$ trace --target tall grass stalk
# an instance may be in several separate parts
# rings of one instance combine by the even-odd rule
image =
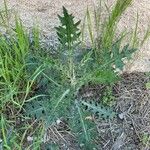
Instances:
[[[90,37],[90,39],[93,46],[94,44],[94,34],[92,30],[93,30],[92,24],[92,20],[89,9],[88,8],[87,6],[87,17],[88,29]]]
[[[27,68],[32,65],[27,63],[27,59],[31,52],[31,44],[29,36],[29,34],[25,29],[22,24],[21,20],[16,17],[15,22],[15,28],[8,34],[10,35],[1,35],[0,38],[0,109],[5,110],[7,102],[13,105],[12,109],[19,109],[18,113],[20,112],[26,100],[30,100],[34,99],[34,97],[30,98],[28,96],[32,91],[32,87],[39,75],[43,72],[44,69],[43,65],[40,66],[36,68],[36,70],[29,74],[27,70]],[[32,47],[33,49],[33,44],[37,50],[39,43],[39,33],[37,29],[35,29],[34,32]],[[44,95],[40,95],[38,96],[42,96]]]
[[[138,28],[139,18],[139,14],[137,13],[136,23],[134,31],[132,37],[132,47],[137,47],[139,42],[138,33]]]
[[[124,12],[131,4],[133,0],[117,0],[117,1],[109,17],[108,21],[105,22],[105,26],[104,31],[102,37],[102,46],[106,49],[110,48],[112,45],[115,38],[115,32],[117,27],[116,27],[119,20]]]
[[[95,57],[98,62],[102,62],[103,60],[102,56],[104,51],[110,51],[111,47],[116,40],[116,31],[119,20],[126,9],[131,5],[132,1],[133,0],[128,0],[120,1],[122,0],[117,0],[116,3],[112,9],[113,10],[109,10],[108,6],[100,0],[98,8],[94,8],[94,19],[92,13],[87,8],[86,14],[82,28],[83,33],[82,34],[82,40],[85,35],[86,30],[83,28],[86,28],[86,23],[92,47],[94,47],[93,50],[94,48]],[[103,17],[102,14],[102,12],[104,8],[107,10],[108,14],[108,16]]]
[[[5,28],[6,32],[8,33],[10,29],[10,15],[9,10],[7,4],[7,0],[3,0],[4,4],[4,10],[1,10],[0,13],[0,26]]]
[[[142,47],[146,41],[150,38],[150,25],[148,26],[142,41],[141,40],[140,46]]]

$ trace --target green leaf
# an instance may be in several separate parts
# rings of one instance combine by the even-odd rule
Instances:
[[[115,117],[116,113],[114,112],[113,112],[111,108],[105,107],[101,105],[94,102],[95,101],[89,101],[92,103],[90,103],[83,101],[82,102],[83,105],[88,107],[88,110],[93,112],[94,114],[98,114],[98,116],[104,118],[104,119],[109,118],[111,119]]]
[[[26,115],[31,117],[34,118],[39,119],[37,120],[46,119],[48,111],[48,107],[49,105],[48,100],[44,99],[46,100],[43,99],[41,100],[37,100],[26,104]]]
[[[95,149],[96,149],[96,146],[95,139],[97,135],[96,132],[97,134],[96,130],[95,125],[93,121],[89,119],[86,119],[87,116],[88,118],[91,114],[87,111],[86,112],[80,102],[76,100],[75,102],[75,106],[73,105],[71,110],[71,114],[69,114],[69,125],[72,131],[74,132],[79,144],[82,149],[90,150]]]
[[[69,94],[70,94],[70,90],[69,89],[65,90],[64,88],[53,86],[48,86],[50,83],[49,84],[44,86],[50,90],[45,90],[45,87],[40,87],[36,94],[39,94],[45,92],[46,92],[47,96],[45,97],[39,97],[30,102],[26,103],[25,108],[26,112],[25,115],[29,117],[34,118],[38,120],[43,120],[47,126],[55,122],[57,119],[62,117],[63,115],[64,119],[68,114],[68,110],[70,105],[70,101],[72,100]]]
[[[150,82],[147,82],[146,84],[146,88],[149,89],[150,89]]]
[[[117,81],[118,81],[118,77],[114,72],[113,70],[97,70],[93,72],[88,78],[88,80],[92,82],[93,83],[103,83],[104,84],[113,83]]]
[[[122,50],[120,50],[121,44],[121,40],[118,40],[112,47],[112,60],[114,60],[114,63],[115,67],[121,70],[122,70],[125,64],[124,65],[123,59],[126,58],[129,60],[130,59],[131,59],[132,54],[138,49],[131,48],[130,49],[129,44],[125,45]]]
[[[68,46],[74,43],[75,42],[76,42],[80,35],[80,31],[79,31],[78,27],[80,23],[80,21],[79,21],[75,23],[73,19],[74,19],[74,16],[73,15],[68,13],[68,11],[64,6],[63,8],[63,15],[65,16],[62,16],[58,15],[58,17],[61,23],[61,25],[57,27],[55,27],[57,34],[59,40],[62,45],[65,46],[67,45]]]

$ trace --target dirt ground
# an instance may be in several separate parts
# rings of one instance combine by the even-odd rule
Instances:
[[[77,19],[81,19],[83,20],[86,8],[88,6],[92,7],[95,3],[96,4],[97,0],[44,0],[31,0],[33,1],[27,0],[7,0],[10,9],[13,11],[17,12],[21,17],[25,25],[25,26],[29,28],[33,26],[36,21],[40,26],[42,33],[46,36],[44,37],[49,37],[54,34],[55,36],[54,28],[58,23],[57,14],[61,12],[62,5],[63,6],[64,6],[75,15]],[[139,18],[139,32],[140,37],[142,36],[143,32],[147,30],[147,25],[150,24],[150,1],[148,0],[133,0],[133,4],[132,5],[127,11],[122,18],[118,26],[121,30],[125,28],[134,28],[135,26],[136,16],[138,10]],[[147,42],[140,50],[139,54],[138,52],[138,57],[135,58],[133,64],[127,67],[127,71],[150,71],[150,42]],[[115,0],[106,0],[111,7]],[[3,7],[1,4],[3,3],[3,0],[0,1],[0,6]]]

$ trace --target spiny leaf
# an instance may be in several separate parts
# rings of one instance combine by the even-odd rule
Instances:
[[[108,108],[96,103],[93,101],[90,102],[92,103],[88,103],[84,101],[82,101],[82,103],[83,105],[88,107],[88,110],[93,112],[94,113],[99,115],[97,116],[100,116],[104,118],[104,119],[108,118],[113,119],[111,118],[115,117],[115,112],[113,112],[111,108]]]
[[[63,117],[67,116],[68,112],[68,109],[70,105],[71,98],[69,96],[70,92],[69,88],[68,90],[61,89],[63,88],[50,85],[52,86],[45,85],[47,89],[48,87],[49,89],[50,90],[46,90],[46,94],[50,96],[44,97],[40,97],[30,102],[25,104],[26,115],[32,118],[36,118],[38,120],[43,120],[47,126],[55,122],[57,118]],[[37,94],[45,92],[45,87],[40,87],[39,91],[37,91]],[[51,86],[51,90],[50,88]]]
[[[84,110],[81,104],[82,103],[79,103],[76,99],[75,103],[75,107],[73,106],[72,105],[71,114],[69,116],[70,120],[69,118],[69,125],[71,129],[75,134],[77,138],[79,145],[82,145],[82,148],[87,150],[91,150],[96,148],[95,141],[94,143],[96,136],[96,130],[94,122],[92,120],[86,119],[89,115],[91,115],[90,113]]]
[[[115,61],[114,62],[115,67],[121,70],[122,70],[125,64],[124,65],[123,58],[131,59],[132,54],[138,49],[130,48],[129,49],[129,44],[125,45],[121,51],[120,50],[120,46],[121,48],[120,43],[122,41],[117,41],[112,47],[112,53],[113,57],[111,58]]]
[[[47,113],[48,107],[48,100],[42,100],[38,101],[39,100],[35,101],[34,101],[30,103],[26,104],[26,115],[37,119],[40,120],[41,119],[45,119],[46,115],[48,112]]]
[[[58,17],[61,23],[61,25],[57,27],[55,27],[58,37],[59,40],[62,45],[64,46],[68,45],[66,46],[73,44],[78,39],[80,35],[80,31],[79,31],[78,27],[80,23],[80,21],[79,21],[75,23],[73,19],[74,19],[74,16],[73,15],[68,13],[67,9],[64,6],[63,9],[63,15],[65,16],[62,16],[58,15]]]

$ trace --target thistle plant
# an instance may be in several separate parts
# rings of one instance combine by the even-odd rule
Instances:
[[[60,41],[62,49],[64,50],[63,53],[64,53],[68,56],[66,57],[67,61],[67,64],[64,64],[68,66],[67,67],[66,69],[68,77],[70,80],[71,85],[74,86],[76,83],[75,64],[74,66],[74,54],[76,46],[80,43],[79,42],[80,31],[78,27],[80,23],[80,21],[79,21],[75,23],[74,21],[74,17],[73,15],[68,13],[67,9],[64,6],[63,8],[63,12],[64,16],[62,16],[58,15],[59,21],[60,19],[61,24],[58,28],[57,26],[56,29],[59,41]]]

